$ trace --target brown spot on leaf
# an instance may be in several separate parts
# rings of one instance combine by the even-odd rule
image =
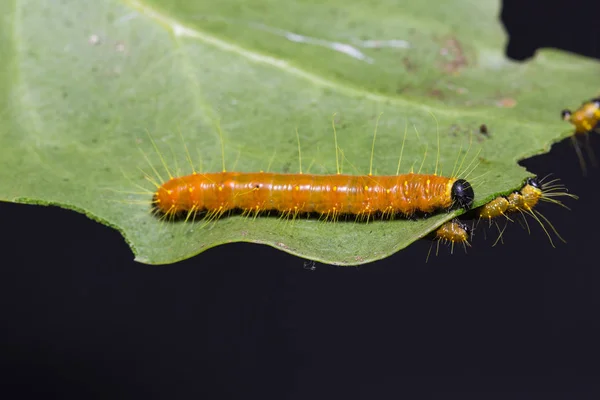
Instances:
[[[432,97],[442,100],[443,99],[446,97],[443,92],[439,89],[431,89],[428,94]]]
[[[496,103],[498,107],[508,108],[512,108],[516,106],[517,102],[514,98],[502,98]]]
[[[457,38],[454,37],[444,38],[440,53],[443,58],[442,69],[445,73],[457,75],[461,69],[468,65],[468,61],[464,53],[464,51],[460,42]]]

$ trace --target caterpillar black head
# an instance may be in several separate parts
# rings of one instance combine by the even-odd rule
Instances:
[[[451,198],[454,206],[458,206],[461,208],[469,209],[472,205],[474,200],[474,192],[472,187],[470,183],[463,179],[458,179],[453,183],[451,190]]]
[[[461,221],[458,219],[454,219],[452,222],[456,224],[459,228],[463,230],[466,235],[466,240],[470,239],[470,238],[472,235],[472,228],[465,223]]]
[[[534,178],[529,178],[526,180],[526,184],[538,189],[539,189],[543,188],[540,186],[542,186],[538,178],[536,177],[532,177]]]
[[[466,232],[468,237],[470,238],[472,235],[472,231],[473,231],[471,227],[466,224],[462,222],[459,222],[459,224],[464,231]]]
[[[561,111],[561,116],[563,120],[568,121],[570,120],[572,113],[570,110],[566,109],[565,109]]]

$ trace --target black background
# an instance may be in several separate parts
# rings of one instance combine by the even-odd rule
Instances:
[[[600,272],[598,267],[600,182],[600,169],[593,169],[583,178],[573,149],[567,141],[554,146],[551,153],[522,163],[539,177],[552,172],[581,200],[568,202],[573,212],[548,204],[539,207],[569,242],[552,248],[542,230],[533,223],[531,236],[517,224],[508,225],[504,244],[491,248],[495,235],[474,238],[474,247],[465,255],[461,250],[450,256],[443,248],[439,257],[423,263],[430,243],[418,243],[388,259],[358,268],[321,265],[307,268],[302,260],[263,245],[235,244],[218,247],[184,262],[162,267],[137,264],[120,234],[70,210],[0,203],[1,266],[0,271],[0,394],[43,394],[50,398],[127,398],[143,396],[147,398],[282,398],[297,399],[338,397],[371,399],[404,398],[431,398],[526,399],[533,398],[600,399]],[[507,55],[523,61],[539,47],[557,47],[600,59],[600,1],[574,1],[554,3],[505,0],[502,18],[511,37]],[[600,79],[590,83],[590,97],[598,93]],[[600,156],[600,138],[593,137],[592,144]]]

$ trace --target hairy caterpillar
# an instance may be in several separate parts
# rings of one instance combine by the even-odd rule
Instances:
[[[600,121],[600,96],[599,98],[595,98],[583,103],[575,112],[571,112],[570,110],[566,109],[561,112],[561,115],[564,120],[569,122],[575,126],[575,134],[585,134],[594,130]]]
[[[571,123],[576,128],[572,137],[572,142],[579,160],[581,169],[584,174],[586,173],[586,165],[582,154],[578,137],[584,136],[586,141],[584,146],[593,165],[596,166],[597,164],[593,151],[589,143],[589,133],[594,131],[600,133],[600,98],[594,98],[582,104],[578,109],[573,112],[567,109],[561,112],[562,119]]]
[[[500,196],[486,204],[473,210],[472,213],[479,219],[488,219],[490,226],[494,219],[502,216],[510,220],[509,214],[519,213],[524,216],[529,215],[535,219],[543,229],[548,237],[553,247],[554,245],[552,239],[544,224],[544,221],[549,226],[560,240],[565,242],[547,218],[537,210],[534,209],[540,201],[544,201],[556,204],[568,209],[557,197],[569,197],[577,200],[577,196],[567,192],[566,188],[555,179],[544,183],[545,178],[540,180],[536,177],[527,179],[525,184],[521,190],[514,192],[507,196]],[[501,239],[503,232],[496,223],[499,232],[499,236],[495,244]],[[527,224],[525,217],[524,222]]]
[[[246,213],[269,211],[278,211],[283,213],[304,214],[316,213],[334,218],[346,214],[367,217],[374,214],[408,217],[418,214],[427,214],[440,210],[448,210],[454,207],[468,208],[473,204],[474,193],[470,184],[465,180],[425,174],[407,174],[394,176],[354,175],[328,175],[265,173],[223,172],[219,173],[195,174],[170,179],[158,188],[153,198],[153,206],[161,213],[168,216],[204,212],[221,214],[236,209]]]
[[[452,220],[447,222],[440,226],[433,234],[433,240],[437,241],[436,250],[436,256],[438,255],[440,242],[441,243],[449,245],[451,249],[451,254],[453,254],[454,246],[455,243],[461,243],[466,251],[467,246],[471,247],[469,241],[472,231],[472,229],[464,223],[457,219]],[[426,261],[426,263],[430,255],[433,241],[430,246]]]
[[[467,180],[428,174],[415,173],[381,176],[372,174],[372,163],[375,133],[371,157],[371,170],[368,175],[345,175],[340,173],[338,163],[338,173],[329,175],[258,172],[227,172],[199,173],[178,177],[173,177],[158,186],[152,198],[152,207],[161,217],[190,218],[201,212],[209,218],[217,218],[236,210],[246,215],[274,211],[286,216],[309,215],[316,214],[328,220],[335,220],[342,216],[352,215],[361,220],[369,220],[371,216],[379,215],[387,218],[425,215],[442,210],[450,210],[457,207],[469,209],[474,202],[474,190]],[[336,161],[338,148],[336,139]]]

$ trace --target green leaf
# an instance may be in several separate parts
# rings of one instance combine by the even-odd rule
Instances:
[[[198,170],[221,171],[221,146],[217,125],[221,123],[227,170],[297,172],[299,167],[295,129],[299,130],[304,172],[331,173],[337,171],[331,122],[334,112],[345,173],[368,173],[374,124],[382,111],[374,154],[374,173],[395,175],[406,124],[409,129],[403,152],[401,172],[424,165],[422,172],[433,172],[438,161],[444,175],[451,172],[460,153],[472,145],[465,163],[480,162],[468,179],[476,179],[476,205],[481,205],[499,193],[519,188],[528,174],[516,161],[549,150],[550,144],[571,134],[569,125],[560,120],[560,111],[592,96],[589,82],[597,82],[599,63],[547,49],[525,64],[510,61],[502,55],[506,38],[499,21],[499,1],[450,0],[432,5],[422,1],[329,1],[255,0],[247,3],[234,0],[206,1],[41,1],[0,2],[0,200],[25,203],[52,204],[77,210],[120,231],[132,247],[138,261],[153,264],[171,263],[194,255],[216,245],[237,241],[264,243],[307,258],[340,265],[359,264],[386,257],[425,235],[460,211],[414,221],[381,221],[369,223],[329,223],[312,220],[285,221],[275,218],[227,217],[213,223],[161,223],[148,212],[154,184],[168,175],[146,132],[150,133],[172,173],[190,173],[184,142]],[[490,127],[489,139],[477,133],[481,123]]]

